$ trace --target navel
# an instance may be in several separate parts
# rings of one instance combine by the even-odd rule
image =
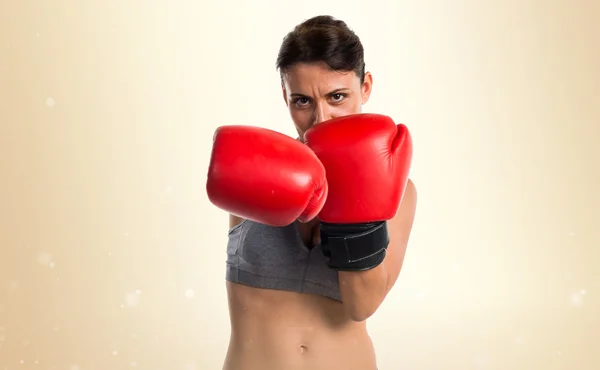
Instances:
[[[302,354],[307,352],[308,351],[308,347],[305,345],[301,344],[299,347],[300,353]]]

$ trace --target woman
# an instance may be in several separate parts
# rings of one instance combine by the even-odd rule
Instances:
[[[227,288],[232,329],[230,343],[224,366],[224,370],[331,370],[373,370],[377,368],[374,348],[366,327],[366,320],[373,315],[395,283],[400,271],[413,222],[416,204],[416,190],[410,179],[395,217],[388,221],[389,241],[386,258],[378,267],[367,271],[341,272],[328,268],[327,260],[320,247],[319,232],[319,220],[303,223],[296,222],[284,227],[269,226],[230,215],[227,271]],[[284,38],[276,64],[281,75],[283,97],[301,142],[306,131],[315,125],[333,118],[360,113],[362,105],[368,101],[372,86],[372,75],[365,71],[362,43],[344,22],[328,16],[317,16],[300,24]],[[294,276],[303,276],[302,289],[298,288]],[[267,271],[269,276],[257,277],[252,271]],[[240,268],[240,261],[244,262],[248,268]],[[286,273],[293,270],[299,274]]]

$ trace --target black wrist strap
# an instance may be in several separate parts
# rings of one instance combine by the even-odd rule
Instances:
[[[321,223],[321,241],[323,252],[330,259],[328,264],[331,268],[342,271],[357,271],[368,270],[376,267],[383,262],[389,242],[389,236],[387,226],[387,222],[383,221],[378,222],[355,224],[339,224]]]

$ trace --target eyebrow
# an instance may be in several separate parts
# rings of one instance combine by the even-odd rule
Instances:
[[[341,92],[351,90],[348,88],[337,88],[339,89],[335,89],[327,93],[326,95],[332,95]],[[297,93],[293,93],[289,95],[293,97],[308,97],[308,96],[303,94]]]

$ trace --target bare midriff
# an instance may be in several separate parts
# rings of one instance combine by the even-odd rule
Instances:
[[[367,332],[365,323],[352,321],[345,312],[341,303],[328,298],[312,295],[283,291],[260,289],[227,282],[231,323],[231,336],[223,370],[329,370],[334,369],[357,370],[376,370],[376,359],[372,341]]]

